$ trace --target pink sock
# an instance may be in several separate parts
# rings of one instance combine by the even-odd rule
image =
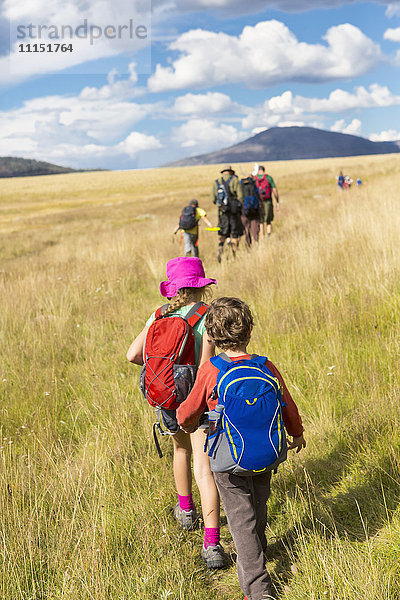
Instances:
[[[204,548],[206,549],[210,546],[215,546],[219,544],[220,542],[220,527],[210,528],[206,528],[205,526],[204,531]]]
[[[178,494],[179,504],[179,506],[182,510],[189,511],[194,509],[194,504],[192,494],[191,494],[187,496],[182,496]]]

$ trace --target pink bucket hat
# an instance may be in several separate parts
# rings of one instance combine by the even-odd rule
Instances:
[[[216,279],[206,278],[202,262],[198,257],[179,257],[168,261],[166,269],[168,280],[160,283],[160,293],[165,297],[171,298],[175,296],[180,288],[191,287],[198,288],[203,287],[209,284],[217,284]]]

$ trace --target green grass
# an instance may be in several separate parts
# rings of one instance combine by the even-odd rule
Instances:
[[[171,233],[183,204],[196,195],[215,222],[215,213],[208,196],[216,167],[156,171],[150,185],[147,173],[97,173],[27,179],[5,188],[0,205],[0,289],[0,462],[0,597],[10,600],[110,599],[241,600],[234,564],[226,572],[208,573],[200,561],[201,532],[180,533],[168,514],[175,501],[169,440],[162,441],[167,456],[160,462],[151,439],[152,412],[138,392],[138,369],[125,361],[126,348],[160,300],[157,283],[164,277],[166,260],[183,251]],[[269,503],[268,564],[282,600],[397,600],[400,596],[399,548],[400,544],[400,426],[399,393],[400,250],[398,242],[400,211],[395,191],[400,184],[398,156],[346,159],[346,169],[361,175],[366,187],[340,195],[335,190],[334,175],[343,161],[277,163],[272,167],[282,196],[282,210],[274,225],[274,235],[249,253],[241,249],[238,261],[215,262],[216,234],[203,233],[200,244],[208,274],[220,282],[214,295],[237,295],[249,302],[256,320],[251,349],[266,354],[279,366],[303,416],[308,444],[305,452],[290,458],[274,479]],[[234,548],[225,523],[222,532],[224,546],[233,554]],[[24,205],[24,217],[15,221]]]

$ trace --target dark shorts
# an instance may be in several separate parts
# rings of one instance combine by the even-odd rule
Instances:
[[[264,204],[265,213],[264,222],[268,224],[272,223],[274,217],[273,202],[271,201],[265,201]]]
[[[231,238],[236,239],[243,235],[244,233],[240,214],[233,215],[230,213],[219,213],[218,225],[220,228],[219,235],[226,238],[230,237]]]
[[[180,428],[177,422],[176,414],[176,410],[160,409],[156,409],[157,415],[161,425],[167,429],[169,433],[174,434],[178,432]],[[204,429],[208,428],[208,415],[204,412],[199,419],[199,429]]]

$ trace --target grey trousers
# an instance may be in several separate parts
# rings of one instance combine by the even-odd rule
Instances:
[[[196,257],[200,256],[199,255],[198,247],[197,244],[198,240],[198,236],[199,235],[185,232],[183,233],[184,243],[184,247],[185,255],[189,255],[191,252],[191,256]]]
[[[239,476],[227,473],[214,473],[215,480],[228,521],[228,525],[236,547],[237,555],[237,569],[240,587],[249,600],[260,600],[268,594],[274,595],[270,576],[265,566],[264,552],[267,546],[265,531],[267,520],[267,511],[266,504],[270,494],[270,488],[271,472],[252,476]]]

